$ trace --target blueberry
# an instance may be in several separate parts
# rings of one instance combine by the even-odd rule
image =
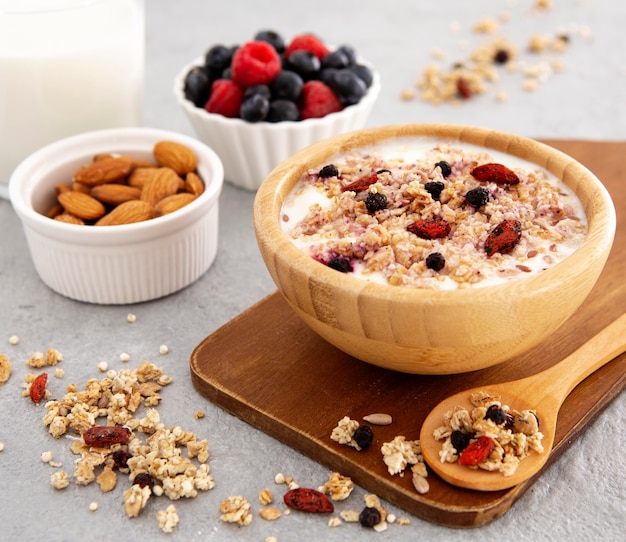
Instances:
[[[433,200],[439,201],[441,193],[445,187],[444,183],[440,181],[428,181],[423,187],[428,191]]]
[[[445,266],[445,257],[441,253],[437,252],[433,252],[427,256],[425,261],[427,269],[428,268],[438,272]]]
[[[270,102],[269,110],[266,119],[267,122],[298,121],[300,118],[300,114],[297,105],[293,102],[289,100],[275,100]]]
[[[376,525],[380,523],[382,518],[380,512],[377,508],[373,507],[366,507],[359,513],[359,521],[362,526],[372,528]]]
[[[326,178],[335,177],[339,175],[339,174],[338,170],[336,166],[332,164],[329,164],[322,167],[318,174],[320,178]]]
[[[270,89],[267,85],[260,84],[254,85],[249,87],[245,89],[243,97],[243,101],[248,99],[255,95],[260,95],[264,97],[269,101],[271,97],[271,93]]]
[[[301,76],[295,72],[287,70],[282,70],[275,78],[270,85],[271,94],[273,99],[284,99],[296,102],[300,97],[303,88],[304,82]]]
[[[244,120],[250,122],[259,122],[263,120],[267,117],[270,107],[270,103],[267,97],[266,97],[261,94],[254,94],[242,102],[240,109],[240,117]]]
[[[347,273],[353,271],[353,267],[348,258],[342,256],[338,256],[333,258],[329,261],[327,265],[331,268],[340,272]]]
[[[486,188],[482,187],[477,187],[467,192],[465,197],[467,202],[471,205],[477,209],[484,205],[488,202],[490,197],[489,192]]]
[[[484,417],[486,419],[493,421],[496,425],[500,425],[506,423],[507,419],[507,413],[498,405],[494,404],[489,406]]]
[[[466,448],[469,444],[471,439],[471,435],[458,430],[454,430],[451,434],[451,443],[455,450],[459,453]]]
[[[372,429],[368,426],[364,425],[358,427],[353,434],[353,438],[361,450],[365,450],[370,447],[373,441],[374,435]]]
[[[209,73],[213,79],[220,78],[224,70],[230,66],[234,50],[223,45],[215,45],[208,50],[205,55],[205,65]]]
[[[263,41],[268,43],[274,47],[276,51],[280,54],[284,52],[285,48],[285,42],[282,36],[276,32],[271,30],[263,30],[258,32],[254,37],[254,41]]]
[[[320,69],[321,64],[316,55],[309,51],[303,50],[297,50],[290,54],[286,61],[286,67],[298,73],[305,81],[315,79]]]
[[[337,50],[327,54],[322,58],[321,63],[321,69],[331,68],[340,69],[346,68],[350,66],[350,60],[348,56],[342,51]]]
[[[368,89],[373,81],[373,74],[372,70],[368,67],[362,64],[358,64],[348,68],[359,77],[365,84]]]
[[[435,162],[435,167],[439,167],[441,171],[443,177],[446,178],[451,174],[452,170],[451,165],[446,161],[440,161],[436,163]]]
[[[387,198],[384,194],[380,193],[375,193],[369,192],[366,197],[365,204],[367,209],[370,214],[373,214],[377,211],[381,210],[386,209],[387,205]]]
[[[209,98],[211,81],[206,71],[201,67],[193,67],[187,74],[185,78],[184,93],[186,98],[192,102],[198,107],[203,107]]]
[[[355,73],[348,69],[337,70],[334,76],[330,86],[332,90],[336,93],[340,100],[345,105],[350,105],[358,103],[368,90],[365,84]]]
[[[327,68],[319,70],[321,71],[318,74],[318,79],[325,84],[331,88],[333,88],[334,83],[336,74],[339,70],[335,68]]]
[[[344,44],[337,48],[336,51],[341,53],[347,57],[348,61],[348,66],[352,66],[352,65],[356,64],[356,52],[354,48],[350,45]]]

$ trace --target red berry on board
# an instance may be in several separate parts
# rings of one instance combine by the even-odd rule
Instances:
[[[488,458],[495,446],[495,441],[491,438],[486,436],[482,436],[465,447],[459,456],[459,464],[469,466],[475,466]]]
[[[205,105],[205,109],[210,113],[220,114],[226,117],[233,118],[238,117],[243,98],[243,92],[240,87],[236,85],[233,81],[224,79],[219,79],[212,84],[210,97]]]
[[[302,50],[311,52],[321,61],[323,57],[329,53],[330,51],[323,41],[313,34],[302,34],[293,38],[291,42],[288,45],[285,51],[285,57],[288,58],[294,51]]]
[[[489,163],[480,165],[472,169],[470,173],[475,179],[481,182],[492,182],[499,185],[512,185],[520,182],[519,178],[515,172],[502,164],[494,163]]]
[[[46,390],[46,386],[48,377],[48,373],[42,373],[32,382],[29,390],[29,394],[32,401],[37,404],[44,398]]]
[[[242,88],[246,88],[256,85],[269,85],[280,72],[282,68],[281,60],[279,55],[273,46],[264,41],[252,41],[244,44],[236,50],[233,56],[231,66],[233,81]]]
[[[312,118],[320,118],[332,113],[343,110],[343,105],[333,91],[325,84],[320,81],[312,81],[305,82],[302,92],[302,97],[301,120]]]

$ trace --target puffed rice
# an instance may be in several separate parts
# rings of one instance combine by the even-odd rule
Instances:
[[[9,337],[9,343],[12,345],[17,345],[19,342],[19,338],[17,335],[13,335]]]
[[[158,511],[156,515],[159,527],[164,533],[169,533],[173,532],[173,529],[178,525],[179,521],[179,517],[176,509],[174,505],[170,504],[165,510]]]

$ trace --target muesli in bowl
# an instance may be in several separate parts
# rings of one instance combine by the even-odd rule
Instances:
[[[611,246],[615,229],[614,207],[602,183],[579,163],[551,147],[523,137],[477,127],[415,124],[380,127],[334,137],[305,149],[276,168],[262,186],[255,200],[254,213],[257,241],[271,275],[294,311],[322,337],[354,357],[384,367],[412,373],[441,374],[465,372],[494,365],[532,348],[560,326],[582,303],[600,274]]]

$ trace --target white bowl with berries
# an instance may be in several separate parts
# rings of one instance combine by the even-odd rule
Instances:
[[[277,165],[299,150],[325,138],[364,127],[380,92],[380,77],[370,64],[360,58],[349,44],[331,48],[314,34],[300,34],[287,42],[275,31],[259,31],[251,41],[236,46],[214,45],[204,55],[183,68],[175,78],[174,93],[198,138],[216,151],[223,163],[226,182],[251,191],[256,191],[262,182]]]

